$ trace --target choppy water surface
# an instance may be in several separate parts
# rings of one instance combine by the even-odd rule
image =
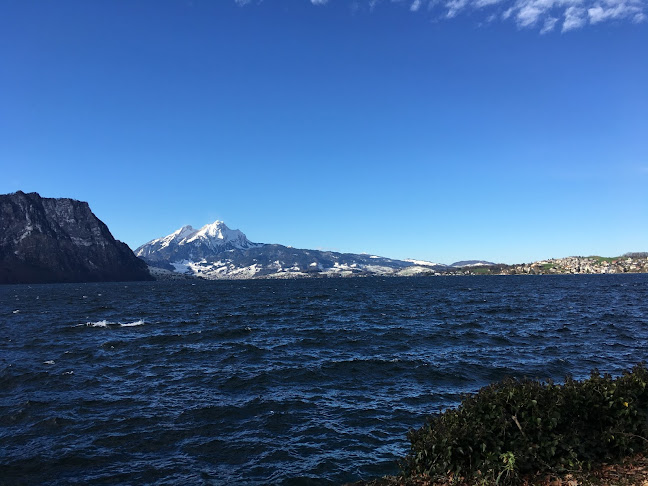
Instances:
[[[648,322],[648,275],[592,276],[395,278],[222,282],[173,282],[8,286],[0,287],[0,484],[164,483],[209,484],[333,484],[396,472],[395,460],[407,452],[406,430],[422,425],[426,415],[457,403],[460,395],[508,375],[560,379],[567,373],[584,378],[593,367],[613,374],[647,358]]]

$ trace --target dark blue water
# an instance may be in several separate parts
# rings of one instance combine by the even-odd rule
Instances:
[[[457,403],[461,395],[507,375],[562,379],[566,373],[585,378],[593,367],[615,374],[648,357],[648,275],[480,277],[330,279],[289,281],[175,282],[9,286],[0,287],[0,484],[333,484],[397,472],[396,460],[407,452],[406,430],[422,425],[426,415]]]

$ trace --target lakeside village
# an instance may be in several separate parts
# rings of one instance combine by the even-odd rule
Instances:
[[[544,260],[535,262],[510,265],[502,264],[463,267],[459,270],[438,273],[444,275],[522,275],[583,274],[609,274],[632,273],[648,273],[648,251],[639,253],[628,253],[618,257],[608,257],[590,256],[586,257],[578,256]]]

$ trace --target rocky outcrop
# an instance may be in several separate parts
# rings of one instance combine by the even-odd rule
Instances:
[[[88,203],[66,198],[43,198],[37,193],[24,193],[20,191],[9,195],[0,195],[0,283],[40,283],[151,280],[146,263],[135,256],[127,245],[114,239],[106,225],[95,216],[90,209]]]

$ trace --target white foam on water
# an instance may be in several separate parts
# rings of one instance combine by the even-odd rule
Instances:
[[[139,326],[145,324],[145,321],[140,319],[136,321],[123,323],[119,322],[111,322],[104,320],[93,322],[87,322],[84,324],[79,324],[75,327],[81,326],[92,327],[100,327],[104,328],[113,327],[134,327]]]
[[[138,320],[131,323],[120,323],[120,326],[123,327],[132,327],[139,326],[145,324],[145,321],[141,320]]]
[[[115,323],[111,323],[105,320],[101,320],[103,321],[91,322],[86,322],[85,326],[90,327],[107,327],[112,324],[114,324]]]
[[[42,364],[50,365],[54,365],[55,363],[55,361],[53,360],[50,360],[46,361]]]

